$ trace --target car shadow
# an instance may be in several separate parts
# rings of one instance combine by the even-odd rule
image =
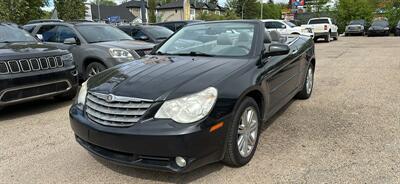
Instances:
[[[72,100],[68,101],[58,101],[52,98],[48,98],[46,99],[42,99],[24,103],[5,107],[4,109],[0,110],[0,122],[7,120],[10,120],[23,117],[24,116],[32,116],[30,115],[45,113],[51,111],[71,105],[73,101]]]
[[[111,162],[98,157],[94,157],[97,161],[106,167],[118,173],[128,176],[138,178],[145,180],[149,180],[157,182],[185,183],[189,183],[193,182],[214,172],[221,170],[225,167],[229,167],[220,162],[215,163],[204,166],[197,169],[188,173],[181,174],[175,173],[164,172],[140,169],[125,166],[117,165]],[[268,127],[274,123],[278,117],[282,115],[295,100],[291,100],[276,113],[267,121],[262,124],[260,129],[261,133],[268,129]]]

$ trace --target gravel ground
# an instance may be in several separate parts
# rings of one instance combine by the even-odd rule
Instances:
[[[164,182],[227,183],[400,183],[400,38],[392,37],[345,37],[338,41],[316,44],[317,59],[316,82],[312,98],[305,101],[292,101],[271,120],[264,124],[257,152],[249,164],[241,168],[231,168],[218,163],[207,166],[184,175],[156,172],[117,166],[104,161],[97,161],[75,142],[68,118],[68,110],[71,102],[58,103],[51,100],[44,100],[11,107],[0,112],[0,183],[160,183]]]

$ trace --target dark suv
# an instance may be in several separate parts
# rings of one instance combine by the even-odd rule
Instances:
[[[74,23],[53,22],[51,23],[47,23],[31,24],[24,26],[24,29],[30,30],[31,34],[48,43],[55,45],[59,48],[68,49],[74,56],[78,71],[80,75],[84,80],[110,67],[126,62],[132,61],[150,53],[155,44],[135,40],[125,33],[117,28],[106,24],[82,22]]]
[[[78,86],[77,79],[77,74],[74,63],[72,54],[65,50],[61,50],[55,47],[45,44],[39,42],[27,32],[12,25],[7,23],[0,23],[0,109],[5,106],[39,98],[50,97],[54,97],[65,100],[74,98],[76,94]]]

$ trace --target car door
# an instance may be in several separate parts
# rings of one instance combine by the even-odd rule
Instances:
[[[267,113],[275,111],[279,109],[289,101],[297,92],[299,88],[299,76],[301,60],[299,56],[299,52],[297,47],[293,44],[288,44],[291,50],[289,54],[281,56],[266,57],[262,58],[264,63],[267,63],[263,67],[267,76],[265,77],[263,82],[268,86],[268,92],[269,108],[266,109]],[[272,43],[267,41],[264,46],[267,50]]]

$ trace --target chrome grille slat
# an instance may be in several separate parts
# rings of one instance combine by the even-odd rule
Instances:
[[[142,115],[147,111],[143,110],[132,110],[128,108],[124,109],[113,108],[109,108],[102,106],[96,104],[91,101],[88,101],[87,104],[89,108],[91,108],[96,111],[107,114],[123,115],[130,116],[140,116]]]
[[[86,105],[86,113],[91,120],[95,122],[103,125],[110,126],[123,127],[130,126],[138,122],[148,109],[153,103],[151,100],[127,97],[117,96],[112,95],[112,100],[108,101],[106,97],[109,96],[108,94],[94,93],[89,92],[87,96]]]
[[[60,68],[64,66],[64,64],[61,59],[61,56],[51,56],[49,57],[33,58],[29,58],[17,60],[1,61],[0,62],[0,75],[3,74],[29,72],[42,70],[46,70],[52,68]]]
[[[106,107],[115,108],[126,108],[143,109],[141,108],[146,109],[148,108],[153,104],[145,102],[139,103],[127,103],[119,102],[109,103],[105,101],[100,98],[96,97],[93,95],[88,95],[88,97],[87,98],[93,102]]]

